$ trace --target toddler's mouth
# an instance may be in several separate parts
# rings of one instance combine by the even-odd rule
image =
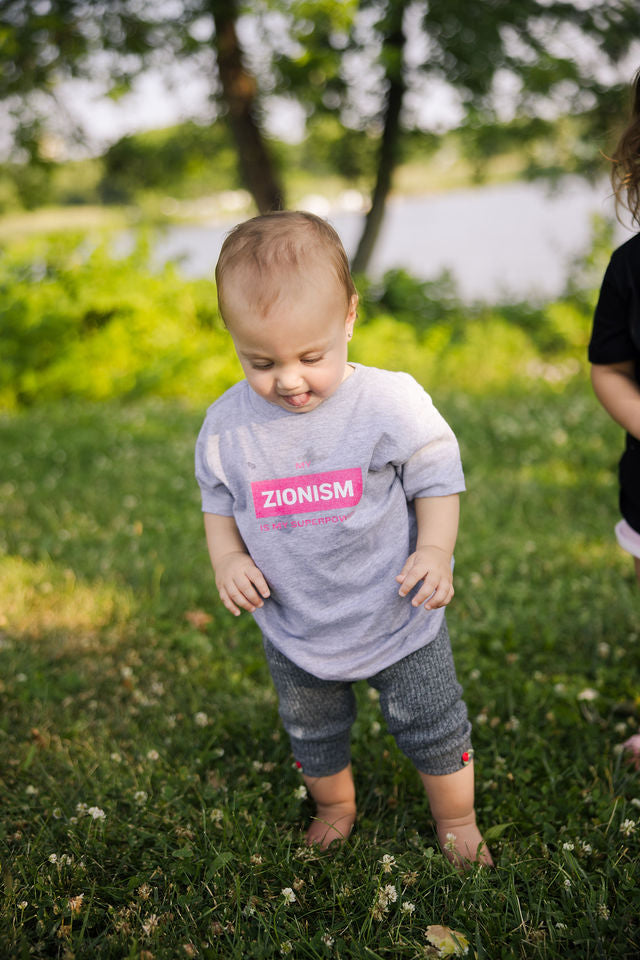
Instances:
[[[301,394],[289,395],[283,395],[282,398],[288,405],[296,407],[303,406],[310,401],[311,395],[310,391]]]

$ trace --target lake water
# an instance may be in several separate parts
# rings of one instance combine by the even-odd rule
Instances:
[[[542,182],[495,185],[425,196],[398,197],[390,199],[381,235],[369,271],[375,278],[391,267],[402,267],[422,279],[431,279],[446,269],[451,271],[463,299],[499,300],[512,298],[545,299],[562,292],[572,261],[590,248],[593,215],[613,219],[614,213],[610,186],[605,180],[593,186],[576,177],[565,177],[554,189]],[[211,276],[223,238],[235,221],[225,224],[172,226],[157,243],[156,255],[159,260],[181,258],[183,271],[190,276]],[[328,212],[328,218],[340,233],[348,253],[353,254],[362,225],[362,214],[338,210]],[[616,224],[615,233],[616,245],[632,234]]]

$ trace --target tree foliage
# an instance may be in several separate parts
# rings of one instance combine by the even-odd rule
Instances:
[[[41,163],[44,117],[41,94],[54,95],[60,80],[102,72],[114,96],[128,90],[135,75],[151,63],[167,64],[186,57],[210,77],[212,93],[227,118],[235,140],[242,177],[262,211],[283,204],[282,189],[264,128],[264,109],[282,97],[300,104],[308,116],[335,115],[347,129],[363,130],[378,140],[378,160],[371,205],[355,265],[366,268],[381,222],[404,130],[441,130],[442,122],[428,112],[432,92],[446,90],[460,125],[467,125],[476,154],[491,148],[489,139],[479,134],[505,119],[513,121],[512,131],[522,139],[531,128],[523,119],[566,114],[583,116],[586,134],[604,138],[614,103],[619,111],[626,100],[622,91],[628,79],[617,68],[640,31],[640,11],[635,0],[479,0],[472,6],[465,0],[321,0],[113,0],[0,0],[0,56],[3,62],[0,95],[17,117],[16,144]]]

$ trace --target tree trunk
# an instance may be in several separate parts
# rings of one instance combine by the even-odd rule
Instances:
[[[402,24],[406,3],[391,4],[389,28],[383,42],[383,58],[387,65],[387,76],[388,86],[384,116],[384,123],[379,152],[376,183],[373,191],[371,207],[366,217],[363,231],[351,265],[354,273],[365,272],[369,264],[383,221],[387,198],[391,188],[392,176],[398,157],[401,110],[406,89],[403,67],[403,57],[406,40]]]
[[[215,28],[215,44],[218,68],[224,101],[228,109],[228,120],[237,150],[242,178],[253,197],[261,214],[283,208],[283,190],[256,117],[257,109],[257,88],[255,79],[244,66],[242,53],[236,31],[237,9],[235,0],[214,0],[211,5]]]

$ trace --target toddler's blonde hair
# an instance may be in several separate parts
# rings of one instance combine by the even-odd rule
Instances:
[[[311,213],[302,211],[278,211],[255,217],[234,227],[224,240],[215,271],[219,307],[224,320],[225,296],[225,280],[237,271],[242,272],[245,289],[253,287],[251,297],[261,310],[266,312],[279,297],[289,277],[303,275],[306,269],[316,268],[323,257],[328,267],[344,290],[347,307],[357,292],[351,275],[347,256],[339,236],[327,221]]]

